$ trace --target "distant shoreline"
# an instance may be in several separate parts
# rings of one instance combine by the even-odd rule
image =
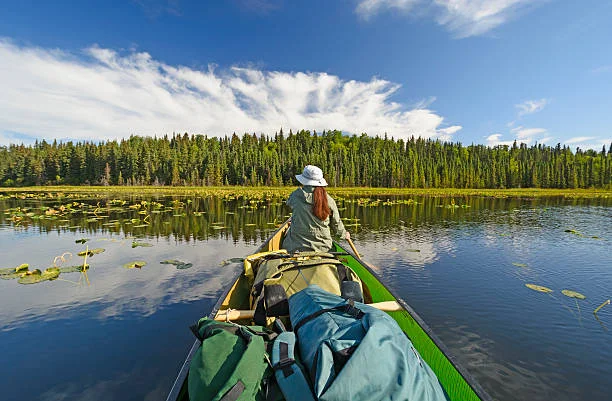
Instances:
[[[438,197],[471,196],[480,196],[501,198],[510,197],[528,197],[532,198],[543,197],[588,198],[612,198],[612,190],[600,189],[550,189],[528,188],[496,189],[430,188],[432,189],[414,188],[347,187],[327,187],[328,192],[333,195],[347,196],[351,195],[362,196],[415,196]],[[140,194],[183,195],[218,196],[230,195],[239,196],[286,196],[297,187],[295,186],[274,187],[258,186],[204,186],[200,187],[186,186],[36,186],[32,187],[0,187],[0,193],[62,192],[75,193],[86,193],[131,194],[135,195]]]

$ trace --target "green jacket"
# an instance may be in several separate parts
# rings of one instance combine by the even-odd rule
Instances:
[[[310,186],[305,186],[295,190],[289,197],[287,203],[292,209],[291,225],[283,241],[282,247],[290,252],[301,251],[308,251],[327,252],[331,250],[332,246],[332,238],[330,227],[341,237],[346,236],[346,231],[340,217],[338,209],[334,200],[327,194],[327,198],[330,209],[330,216],[323,221],[317,218],[312,211],[313,195],[314,187]]]

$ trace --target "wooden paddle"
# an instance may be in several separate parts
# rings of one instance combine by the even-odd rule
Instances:
[[[346,238],[352,250],[356,256],[360,259],[361,259],[361,257],[355,246],[350,237],[348,238]]]
[[[229,309],[219,311],[215,317],[215,320],[220,321],[230,321],[244,319],[253,319],[255,310],[239,310]],[[382,311],[388,312],[399,311],[404,310],[402,306],[395,301],[385,301],[383,302],[373,303],[368,305]]]

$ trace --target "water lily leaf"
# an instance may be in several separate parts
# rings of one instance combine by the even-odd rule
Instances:
[[[176,269],[182,270],[184,269],[188,269],[192,267],[194,265],[191,263],[182,263],[177,265],[176,264]]]
[[[547,287],[537,285],[533,284],[525,284],[526,286],[527,287],[533,290],[545,293],[549,293],[553,292],[553,290]]]
[[[130,269],[137,268],[139,269],[146,265],[146,262],[144,261],[132,261],[134,262],[130,262],[123,265],[124,268]]]
[[[412,252],[420,252],[420,250],[418,249],[408,249],[405,251]]]
[[[185,263],[179,260],[163,260],[165,261],[161,261],[160,264],[168,264],[177,265]]]
[[[83,272],[84,270],[88,270],[90,266],[89,264],[86,264],[84,269],[83,265],[68,266],[60,268],[59,267],[59,272],[62,273],[66,273]]]
[[[153,247],[153,244],[142,242],[133,241],[132,244],[132,248],[141,247]]]
[[[43,271],[41,275],[41,279],[51,281],[57,279],[58,276],[59,278],[60,273],[60,269],[56,267],[50,267]]]
[[[83,244],[88,241],[90,240],[87,238],[83,238],[81,239],[75,240],[75,243],[78,243]]]
[[[6,280],[10,280],[22,277],[23,273],[23,272],[16,273],[15,271],[15,273],[7,274],[0,275],[0,279]]]
[[[103,248],[95,248],[93,249],[89,249],[89,251],[88,252],[84,251],[78,253],[77,255],[83,257],[86,255],[90,257],[96,254],[99,254],[105,252],[105,249]]]
[[[524,268],[528,267],[527,264],[515,262],[511,263],[515,266]]]
[[[42,274],[42,272],[38,269],[34,269],[36,270],[26,272],[22,274],[21,278],[17,281],[21,284],[32,284],[37,283],[44,280],[41,278]]]
[[[572,229],[566,229],[565,231],[566,233],[570,233],[575,235],[582,236],[582,232],[581,234],[579,231]]]
[[[586,299],[586,295],[585,297],[583,294],[570,290],[565,289],[561,291],[563,295],[573,298],[581,299],[582,300]]]
[[[243,263],[244,259],[245,258],[232,258],[225,260],[220,263],[221,266],[225,266],[230,264],[233,263]]]
[[[4,268],[0,269],[0,276],[5,275],[9,275],[17,273],[22,273],[28,270],[29,266],[28,264],[20,264],[22,265],[12,268]]]

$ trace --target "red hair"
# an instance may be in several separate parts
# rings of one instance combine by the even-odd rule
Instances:
[[[330,210],[327,198],[327,194],[324,188],[319,186],[314,188],[313,195],[313,203],[312,210],[314,215],[319,219],[323,221],[327,219],[330,214]]]

